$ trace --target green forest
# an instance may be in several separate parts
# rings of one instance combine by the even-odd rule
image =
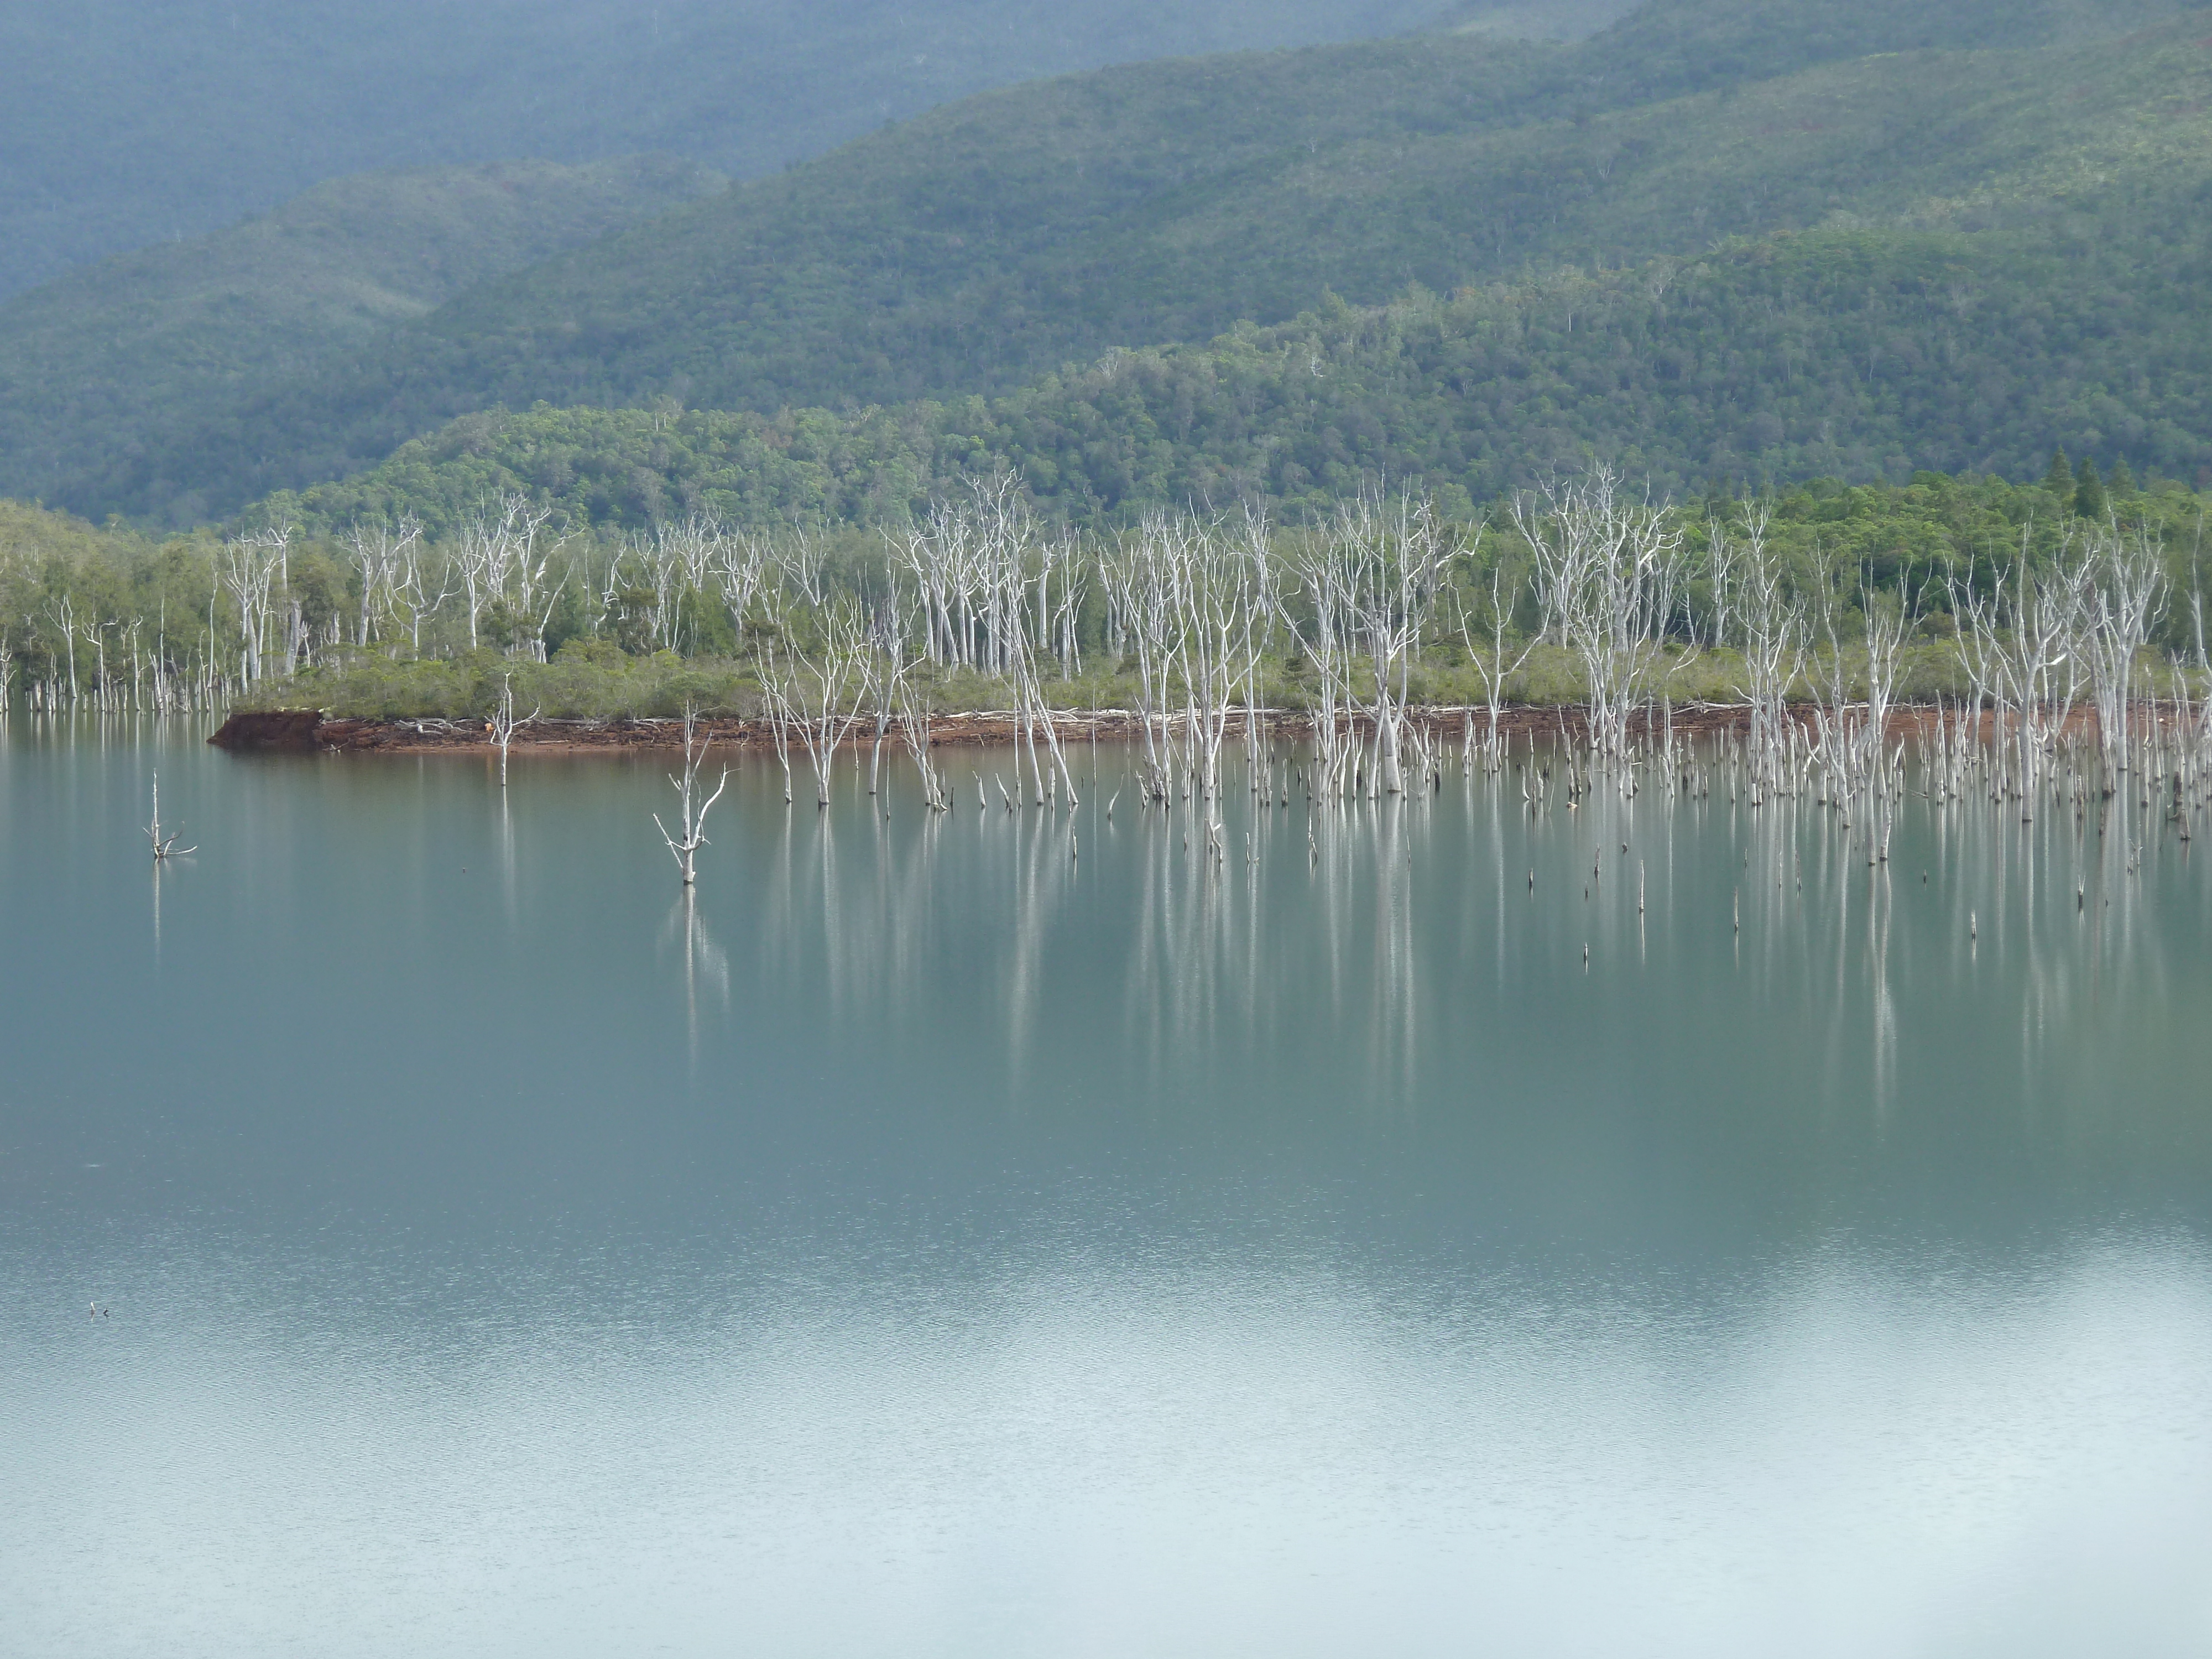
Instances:
[[[280,520],[228,538],[208,532],[157,538],[16,505],[0,509],[0,678],[10,699],[40,707],[151,708],[157,701],[319,707],[337,714],[482,718],[509,690],[550,718],[668,715],[688,703],[749,714],[759,707],[761,663],[790,657],[841,607],[888,618],[915,599],[901,550],[933,518],[747,532],[699,513],[630,529],[568,517],[517,492],[434,530],[412,519]],[[1911,620],[1905,691],[1959,695],[1968,684],[1955,640],[1959,605],[2053,569],[2100,531],[2142,543],[2160,568],[2160,599],[2147,641],[2179,667],[2199,666],[2209,495],[2058,454],[2036,483],[1924,473],[1899,486],[1814,480],[1751,499],[1718,489],[1650,507],[1681,541],[1685,574],[1665,633],[1680,665],[1664,688],[1677,701],[1740,697],[1741,651],[1728,622],[1724,550],[1740,542],[1748,511],[1764,507],[1773,567],[1810,610],[1827,606],[1838,650],[1856,649],[1871,605],[1900,609]],[[1427,610],[1418,701],[1480,702],[1484,653],[1509,642],[1533,647],[1505,691],[1509,701],[1573,701],[1581,684],[1566,653],[1545,641],[1531,584],[1532,550],[1514,510],[1540,500],[1527,491],[1460,516],[1440,512],[1438,586]],[[1066,706],[1128,707],[1133,665],[1119,655],[1103,570],[1133,541],[1158,532],[1164,516],[1079,526],[1041,516],[1009,474],[1028,539],[1013,561],[1031,580],[1059,557],[1072,608],[1054,649],[1052,698]],[[1282,520],[1271,531],[1285,629],[1271,655],[1267,696],[1301,707],[1302,620],[1293,574],[1300,549],[1329,535],[1344,504]],[[1005,707],[1009,687],[987,667],[927,677],[939,710]]]
[[[1003,398],[925,402],[847,415],[799,409],[774,415],[580,407],[465,416],[356,477],[275,498],[258,510],[324,523],[400,512],[448,525],[489,496],[521,489],[581,523],[641,526],[666,513],[709,509],[738,524],[896,521],[975,470],[1016,467],[1042,505],[1084,523],[1154,506],[1266,501],[1279,511],[1318,507],[1381,477],[1426,488],[1458,511],[1596,456],[1669,494],[1820,476],[1901,482],[1917,470],[2033,475],[2063,433],[2079,452],[2195,483],[2206,464],[2208,342],[2187,348],[2189,291],[2179,282],[2132,285],[2094,233],[2063,246],[1943,234],[1826,231],[1734,245],[1709,256],[1615,273],[1564,272],[1541,281],[1359,309],[1340,303],[1273,328],[1243,327],[1201,346],[1117,353]],[[2062,260],[2082,271],[2079,302],[2062,307],[2044,277]],[[2144,364],[2130,344],[2139,329],[2175,335],[2174,349]]]
[[[191,410],[217,405],[280,378],[313,372],[475,286],[720,187],[720,176],[670,157],[637,157],[574,167],[529,161],[356,175],[321,184],[269,216],[207,236],[157,245],[86,267],[0,307],[0,494],[62,501],[89,453],[140,454]],[[170,519],[190,524],[210,515],[205,501],[187,492],[170,501]]]
[[[69,374],[23,349],[0,356],[23,428],[41,434],[40,498],[82,514],[178,526],[228,515],[261,495],[356,474],[459,414],[538,404],[745,411],[880,410],[982,397],[1047,407],[1111,354],[1224,356],[1205,343],[1251,325],[1263,343],[1337,307],[1401,313],[1408,295],[1442,295],[1435,332],[1449,343],[1468,305],[1527,338],[1511,362],[1458,362],[1435,454],[1479,493],[1516,481],[1522,451],[1548,465],[1560,441],[1596,443],[1669,482],[1711,471],[1899,478],[1912,467],[2019,469],[2054,444],[2128,452],[2133,465],[2193,472],[2206,264],[2201,230],[2212,70],[2198,20],[2164,5],[2094,9],[1988,0],[1948,9],[1859,5],[1815,27],[1781,0],[1660,0],[1579,46],[1456,35],[1136,65],[979,95],[485,283],[326,361],[245,378],[219,396],[154,394],[121,431],[56,393]],[[1420,356],[1391,365],[1371,406],[1333,388],[1340,444],[1380,457],[1428,371]],[[1524,435],[1472,435],[1491,410],[1588,400],[1589,386],[1613,410],[1572,409]],[[1588,338],[1590,308],[1540,298],[1589,288],[1607,332]],[[1086,447],[1149,444],[1142,430],[1085,439]],[[2121,39],[2076,35],[2090,16],[2109,31],[2152,21]],[[1030,474],[1069,471],[1042,440]]]
[[[1105,573],[1164,526],[1266,522],[1279,579],[1358,503],[1419,501],[1451,542],[1425,647],[1437,696],[1466,697],[1474,647],[1445,623],[1536,559],[1516,507],[1598,467],[1655,504],[1689,559],[1666,620],[1684,696],[1729,696],[1725,527],[1771,509],[1776,579],[1851,638],[1875,603],[1911,614],[1920,684],[1956,690],[1963,659],[1941,620],[2106,536],[2150,550],[2163,597],[2146,640],[2182,663],[2194,652],[2204,489],[2212,484],[2212,52],[2190,7],[1987,0],[1938,10],[1884,1],[1811,13],[1787,0],[1654,0],[1580,43],[1510,40],[1480,28],[1296,51],[1153,62],[980,94],[736,187],[671,160],[413,171],[331,182],[262,220],[96,267],[0,305],[0,486],[35,500],[0,511],[0,681],[40,707],[307,697],[362,711],[472,710],[517,674],[572,712],[664,710],[711,683],[727,702],[834,600],[884,619],[904,591],[897,550],[978,491],[1013,493],[1028,538],[1009,563],[1043,582],[1068,547],[1056,672],[1124,693]],[[1525,601],[1495,634],[1538,644],[1514,696],[1562,696],[1574,677]],[[717,588],[706,549],[785,597],[758,615]],[[949,699],[1005,694],[988,672]]]

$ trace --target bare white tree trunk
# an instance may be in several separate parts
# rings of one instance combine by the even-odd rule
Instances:
[[[159,812],[158,770],[152,778],[152,806],[150,822],[145,829],[149,839],[152,856],[157,862],[197,851],[197,846],[179,848],[174,843],[181,837],[175,834],[164,836]]]
[[[683,885],[688,889],[696,884],[696,856],[699,848],[708,843],[703,830],[708,811],[726,788],[728,773],[726,766],[713,792],[700,800],[698,775],[708,745],[696,740],[696,709],[687,703],[683,721],[684,759],[681,775],[671,775],[671,783],[680,792],[679,833],[671,833],[656,812],[653,817],[678,866]]]
[[[1522,642],[1518,653],[1508,658],[1507,635],[1523,584],[1517,571],[1510,586],[1505,582],[1503,562],[1493,565],[1487,604],[1477,617],[1471,617],[1464,605],[1460,607],[1458,622],[1463,644],[1483,683],[1488,724],[1485,750],[1486,769],[1494,776],[1502,767],[1504,753],[1500,733],[1504,686],[1509,679],[1525,666],[1536,645],[1534,637]],[[1486,638],[1482,645],[1476,644],[1476,623]]]
[[[517,720],[512,685],[512,674],[503,676],[501,693],[488,726],[488,736],[499,750],[501,786],[503,792],[507,787],[509,750],[514,733],[537,720],[539,710],[534,708],[531,715]]]
[[[1617,765],[1627,757],[1627,728],[1633,709],[1645,700],[1649,675],[1662,656],[1684,565],[1683,534],[1665,505],[1627,498],[1611,469],[1598,465],[1572,483],[1549,483],[1535,495],[1523,494],[1512,503],[1516,524],[1534,554],[1547,623],[1582,659],[1589,706],[1588,742],[1595,759]]]

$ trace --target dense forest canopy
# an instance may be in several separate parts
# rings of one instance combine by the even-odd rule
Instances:
[[[1438,293],[1548,280],[1615,289],[1737,237],[1773,238],[1780,230],[1954,234],[1964,286],[1940,345],[1954,380],[2020,379],[2014,329],[2045,347],[2028,418],[1969,417],[1881,397],[1893,254],[1871,244],[1872,281],[1854,291],[1841,267],[1820,293],[1747,296],[1753,316],[1794,306],[1810,333],[1747,354],[1700,399],[1674,399],[1663,362],[1623,368],[1650,380],[1695,436],[1653,440],[1659,471],[1723,465],[1872,476],[1910,465],[2012,467],[2057,440],[2103,445],[2111,421],[2071,429],[2043,420],[2051,406],[2097,398],[2062,357],[2087,317],[2112,364],[2194,354],[2211,70],[2196,21],[2170,20],[2121,40],[2067,40],[2079,8],[1985,0],[1929,15],[1882,4],[1837,9],[1854,27],[1796,28],[1803,8],[1777,0],[1664,0],[1577,47],[1538,46],[1468,35],[1147,65],[981,96],[468,292],[331,366],[247,384],[235,398],[149,410],[141,442],[72,424],[48,403],[35,421],[51,437],[39,468],[0,483],[81,510],[186,522],[269,491],[357,471],[459,412],[538,402],[781,411],[1007,394],[1113,349],[1191,345],[1246,321],[1280,323],[1329,300],[1379,306],[1417,282]],[[1813,431],[1773,404],[1811,406],[1794,366],[1773,384],[1776,349],[1844,383],[1840,362],[1867,353],[1876,410],[1838,409]],[[2187,420],[2146,408],[2146,427],[2177,426],[2136,463],[2182,467]],[[2106,396],[2142,394],[2097,368]],[[1729,53],[1739,35],[1782,52]],[[1719,62],[1752,77],[1711,84]],[[1917,50],[1851,57],[1872,42]]]
[[[1149,506],[1249,501],[1295,514],[1385,479],[1419,485],[1460,512],[1601,454],[1665,494],[1827,475],[1903,483],[1918,469],[2033,476],[2054,446],[2197,483],[2212,460],[2201,229],[2185,203],[2109,206],[2110,211],[2172,228],[2173,245],[2136,238],[2122,251],[2088,224],[1983,234],[1830,230],[1731,245],[1705,257],[1355,308],[1340,303],[1272,329],[1239,328],[1205,345],[1115,354],[1002,398],[931,401],[856,411],[562,408],[464,416],[362,475],[273,499],[258,512],[326,525],[404,512],[439,527],[463,520],[483,500],[520,489],[580,524],[634,526],[705,509],[739,524],[898,522],[975,471],[1014,466],[1046,509],[1079,522],[1124,520]]]

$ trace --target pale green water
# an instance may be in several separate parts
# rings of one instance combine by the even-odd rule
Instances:
[[[2212,1634],[2212,878],[2168,835],[2129,874],[2119,834],[1916,802],[1877,872],[1817,808],[1609,801],[1534,817],[1480,781],[1316,821],[1232,795],[1218,873],[1155,813],[1049,813],[961,811],[933,823],[902,774],[884,821],[848,776],[830,811],[785,808],[769,763],[750,757],[714,819],[691,914],[647,815],[670,796],[659,764],[517,761],[507,799],[473,759],[228,759],[187,732],[58,735],[18,722],[0,757],[0,1650],[43,1656],[205,1655],[2203,1655]],[[136,830],[158,763],[165,813],[203,850],[155,881]]]

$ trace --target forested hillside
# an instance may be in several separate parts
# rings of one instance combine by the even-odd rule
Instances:
[[[1985,232],[1827,229],[1741,240],[1705,255],[1356,308],[1340,302],[1273,328],[1241,327],[1206,344],[1117,353],[1010,394],[836,411],[730,412],[562,408],[464,416],[360,477],[278,497],[257,511],[325,527],[404,513],[448,528],[509,489],[554,503],[568,523],[637,526],[702,507],[744,524],[897,520],[966,475],[1013,465],[1047,508],[1081,522],[1114,521],[1146,505],[1261,501],[1294,514],[1382,477],[1422,484],[1459,510],[1597,455],[1664,493],[1820,476],[1902,482],[1917,470],[2034,474],[2058,441],[2088,459],[2197,481],[2212,475],[2212,249],[2199,199],[2107,197],[2101,212]]]
[[[984,88],[1123,61],[1364,38],[1418,28],[1447,9],[1446,0],[1067,0],[1048,8],[1006,0],[70,0],[0,6],[0,296],[108,255],[222,228],[336,176],[394,167],[477,163],[527,155],[574,163],[663,150],[740,177],[764,174],[880,126]],[[1629,0],[1514,0],[1506,25],[1541,33],[1593,27],[1626,9]]]
[[[93,454],[55,497],[79,508],[178,518],[177,493],[222,507],[260,492],[355,471],[457,412],[501,404],[653,403],[772,412],[787,405],[848,408],[1017,388],[1110,349],[1203,339],[1241,320],[1284,319],[1335,295],[1375,305],[1419,282],[1439,292],[1561,267],[1595,272],[1702,252],[1728,235],[1851,224],[2025,234],[2059,312],[2091,310],[2135,256],[2125,247],[2071,258],[2064,226],[2090,215],[2104,238],[2186,234],[2157,216],[2179,212],[2212,154],[2212,60],[2187,18],[2118,41],[2062,41],[2076,9],[1984,0],[1928,18],[1887,2],[1852,10],[1852,31],[1786,28],[1806,9],[1783,0],[1662,0],[1581,47],[1547,47],[1462,38],[1146,66],[983,96],[467,294],[336,372],[298,380],[178,426],[169,444],[139,456]],[[1825,63],[1781,77],[1660,98],[1681,83],[1709,81],[1739,34],[1799,56],[1858,50],[1870,41],[1974,39],[1977,33],[2057,42],[2003,51],[1929,50]],[[1933,443],[1979,462],[1995,441],[1920,425],[1901,407],[1882,414],[1864,441],[1890,455]],[[1667,447],[1670,465],[1744,447],[1735,433],[1716,430]],[[1960,328],[1948,347],[1969,354],[2010,343]],[[1792,380],[1735,399],[1791,401]],[[1824,341],[1846,323],[1805,318]]]
[[[2063,46],[2131,33],[2161,19],[2197,9],[2191,0],[1646,0],[1595,40],[1586,54],[1594,78],[1668,93],[1767,79],[1808,64],[1899,52]]]
[[[470,288],[720,187],[720,176],[676,157],[636,157],[574,167],[532,161],[376,173],[330,181],[265,217],[208,235],[119,256],[0,305],[0,493],[34,497],[61,495],[90,454],[142,455],[186,412],[284,377],[304,374]],[[189,521],[202,515],[191,478],[174,481],[172,515]]]

